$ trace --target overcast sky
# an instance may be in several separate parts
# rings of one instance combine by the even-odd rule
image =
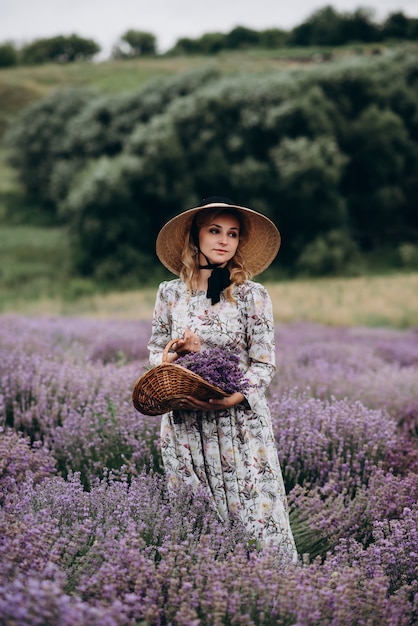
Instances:
[[[337,10],[352,12],[356,7],[364,6],[375,10],[375,20],[380,21],[392,12],[401,11],[409,17],[418,17],[418,0],[367,0],[356,3],[351,0],[296,0],[292,2],[288,0],[208,0],[202,2],[197,0],[0,0],[0,43],[12,39],[17,45],[39,38],[76,33],[81,36],[94,39],[103,49],[102,56],[107,56],[120,36],[129,29],[149,31],[156,36],[158,48],[161,52],[173,46],[180,37],[197,37],[208,32],[228,32],[235,26],[240,25],[259,30],[273,27],[289,29],[303,21],[316,10],[330,4]]]

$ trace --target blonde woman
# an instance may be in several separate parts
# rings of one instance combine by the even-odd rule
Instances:
[[[266,269],[276,256],[280,246],[280,234],[273,222],[258,212],[235,204],[224,198],[214,197],[204,201],[199,206],[179,214],[163,226],[157,238],[156,250],[161,263],[180,278],[162,283],[158,290],[149,345],[151,367],[160,364],[165,346],[171,339],[178,339],[168,357],[173,363],[180,355],[216,347],[238,353],[241,367],[248,385],[244,392],[238,391],[224,398],[203,401],[188,396],[176,415],[170,412],[162,416],[161,433],[162,455],[169,486],[174,489],[181,481],[194,487],[204,485],[221,519],[239,518],[247,529],[248,535],[262,545],[278,545],[294,560],[298,557],[290,527],[286,497],[265,392],[275,372],[274,328],[271,301],[266,289],[250,278]]]

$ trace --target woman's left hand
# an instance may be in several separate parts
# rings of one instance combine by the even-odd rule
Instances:
[[[181,408],[188,410],[196,410],[205,411],[222,410],[230,408],[239,404],[244,401],[245,397],[241,392],[236,392],[226,397],[218,399],[211,399],[207,401],[202,401],[190,396],[186,397],[182,402]]]
[[[172,363],[176,361],[178,357],[193,352],[199,352],[201,348],[201,341],[199,337],[186,328],[184,333],[183,338],[177,340],[173,346],[174,352],[169,352],[167,356],[167,362]]]
[[[182,339],[180,339],[172,346],[178,355],[183,355],[192,352],[199,352],[201,345],[200,339],[197,335],[193,333],[187,328],[186,328]]]

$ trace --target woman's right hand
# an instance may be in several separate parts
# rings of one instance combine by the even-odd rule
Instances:
[[[187,410],[199,410],[204,412],[228,409],[241,403],[245,400],[245,396],[241,392],[236,392],[224,398],[216,399],[211,399],[207,401],[198,400],[189,395],[180,402],[181,408]]]

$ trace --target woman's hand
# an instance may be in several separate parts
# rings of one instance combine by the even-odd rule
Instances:
[[[193,352],[200,352],[201,343],[200,338],[195,334],[190,331],[190,329],[186,328],[184,334],[183,338],[178,340],[173,346],[174,349],[178,356],[181,356],[188,353]]]
[[[222,410],[230,408],[239,404],[244,401],[245,397],[241,392],[236,392],[227,397],[218,399],[211,399],[207,401],[202,401],[190,396],[187,397],[182,401],[181,408],[185,410],[196,410],[205,411]]]

